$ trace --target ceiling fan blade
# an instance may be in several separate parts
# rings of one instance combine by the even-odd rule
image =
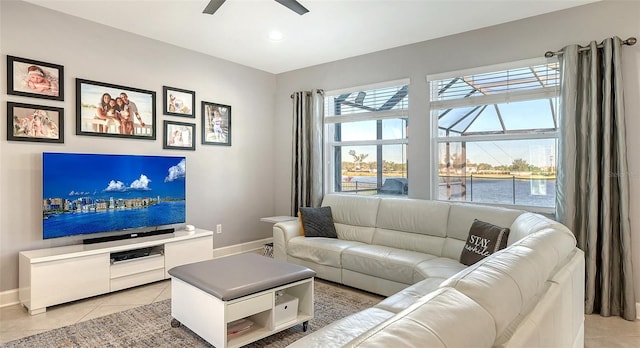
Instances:
[[[226,0],[211,0],[208,5],[207,5],[203,11],[204,14],[214,14],[225,1]]]
[[[306,13],[310,11],[307,9],[297,1],[295,0],[274,0],[302,16],[305,12]]]

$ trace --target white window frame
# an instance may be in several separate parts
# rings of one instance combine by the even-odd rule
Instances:
[[[519,133],[499,135],[474,135],[462,137],[458,136],[440,137],[438,133],[438,121],[437,112],[442,109],[474,105],[533,100],[559,97],[559,87],[545,87],[536,92],[526,91],[518,91],[500,95],[481,96],[450,100],[436,101],[431,101],[432,89],[431,82],[456,77],[487,73],[538,65],[547,64],[557,60],[557,58],[535,58],[487,66],[442,73],[427,75],[426,79],[429,90],[429,114],[432,132],[431,137],[431,150],[432,160],[430,166],[431,187],[430,196],[432,200],[439,200],[439,144],[449,142],[459,142],[463,139],[467,142],[491,141],[526,140],[559,139],[559,131],[547,131],[532,133]],[[475,204],[484,204],[550,214],[555,213],[555,208],[550,207],[530,206],[508,204],[473,202],[468,202]],[[462,201],[454,201],[458,203],[469,203]]]
[[[324,186],[325,192],[335,193],[335,186],[334,175],[336,167],[334,160],[334,150],[336,146],[366,146],[389,145],[408,145],[408,138],[402,139],[382,139],[355,141],[335,141],[335,128],[329,126],[337,123],[341,123],[404,118],[409,118],[409,109],[403,109],[399,110],[394,110],[371,112],[364,112],[344,115],[324,116],[324,126],[325,140],[323,149],[325,162],[323,174],[324,178]],[[325,91],[325,96],[330,97],[346,93],[392,87],[406,85],[410,86],[410,79],[407,78],[390,81],[347,88],[329,91]]]

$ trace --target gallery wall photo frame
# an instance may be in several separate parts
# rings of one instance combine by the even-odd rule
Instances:
[[[62,65],[7,55],[7,94],[30,97],[63,101],[64,99],[64,68]]]
[[[195,118],[195,91],[166,86],[163,86],[163,114],[168,115]]]
[[[76,78],[76,134],[81,135],[113,137],[152,140],[156,140],[156,92],[142,89]]]
[[[7,141],[14,141],[44,142],[51,143],[64,143],[64,109],[57,107],[29,104],[11,102],[7,102]]]
[[[231,146],[231,106],[227,105],[203,101],[201,102],[202,126],[202,144],[211,145],[216,145]]]
[[[194,123],[178,122],[165,120],[163,123],[163,149],[193,150],[195,150],[196,134]]]

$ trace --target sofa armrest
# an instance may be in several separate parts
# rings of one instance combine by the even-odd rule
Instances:
[[[291,238],[302,235],[300,223],[297,219],[295,220],[287,221],[278,223],[273,226],[273,241],[274,247],[273,252],[274,258],[279,260],[286,261],[287,257],[287,253],[286,250],[288,242]]]

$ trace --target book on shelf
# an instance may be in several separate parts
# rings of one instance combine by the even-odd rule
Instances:
[[[242,318],[228,323],[227,326],[227,334],[228,336],[238,334],[248,330],[252,327],[254,323],[250,320],[246,318]]]

